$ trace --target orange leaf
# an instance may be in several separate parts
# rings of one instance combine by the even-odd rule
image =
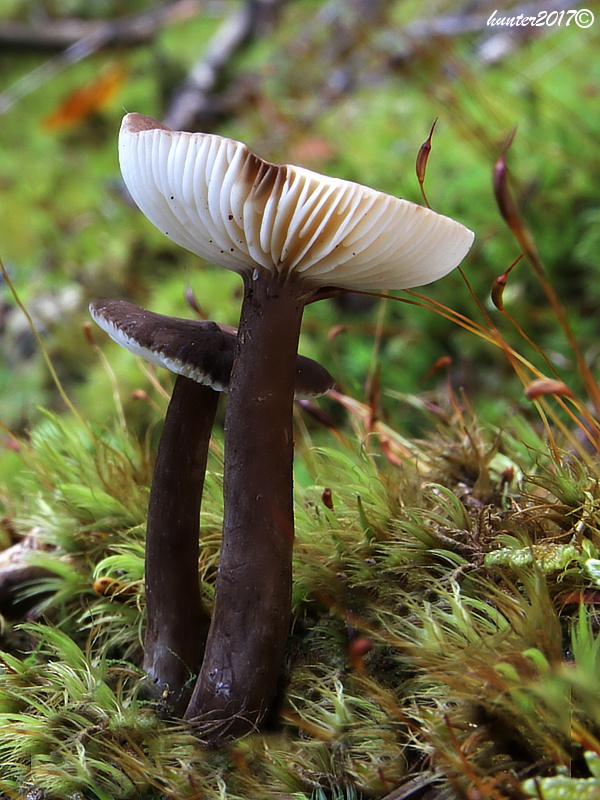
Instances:
[[[76,125],[109,103],[121,87],[125,79],[126,71],[122,66],[111,66],[92,81],[74,90],[67,95],[56,109],[42,120],[42,125],[45,130],[59,130]]]

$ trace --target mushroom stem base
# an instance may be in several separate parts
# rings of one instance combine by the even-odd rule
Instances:
[[[144,646],[144,668],[155,683],[160,693],[168,692],[168,702],[176,713],[183,713],[191,692],[192,682],[199,670],[209,624],[209,615],[202,603],[198,575],[199,539],[199,516],[210,437],[219,397],[218,393],[183,376],[177,376],[159,444],[152,482],[148,509],[145,574],[147,622]]]
[[[207,739],[241,735],[256,726],[271,706],[281,674],[290,619],[294,527],[292,494],[293,438],[292,418],[297,348],[302,315],[307,296],[297,284],[283,282],[279,277],[261,272],[256,280],[247,279],[238,335],[238,346],[229,388],[225,425],[224,524],[214,611],[204,661],[186,716]]]

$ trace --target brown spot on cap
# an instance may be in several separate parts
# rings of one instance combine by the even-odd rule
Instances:
[[[287,170],[285,165],[278,166],[260,158],[248,149],[248,155],[240,175],[240,179],[247,187],[256,202],[266,202],[274,193],[276,189],[280,191],[285,181]]]

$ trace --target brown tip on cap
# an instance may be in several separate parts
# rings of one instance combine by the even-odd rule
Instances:
[[[227,326],[221,327],[217,322],[184,319],[157,314],[123,300],[100,300],[90,303],[89,310],[94,320],[113,340],[126,349],[149,362],[219,391],[227,391],[236,348],[236,335]],[[325,393],[334,386],[335,381],[326,369],[316,361],[302,356],[297,356],[296,396],[305,398],[316,397]]]
[[[172,130],[154,118],[134,112],[126,115],[123,121],[124,129],[131,133],[138,133],[142,131],[153,130]]]

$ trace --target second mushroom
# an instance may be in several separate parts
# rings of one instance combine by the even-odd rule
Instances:
[[[331,289],[386,290],[419,286],[440,278],[461,262],[473,242],[473,233],[456,221],[421,206],[348,181],[326,177],[303,168],[265,162],[240,142],[210,134],[175,132],[140,114],[125,116],[119,139],[120,167],[129,192],[145,215],[172,240],[202,257],[241,274],[245,286],[225,422],[224,523],[214,611],[201,670],[185,717],[212,730],[212,736],[241,734],[259,723],[273,700],[283,660],[290,619],[291,571],[294,525],[292,494],[293,431],[292,425],[295,361],[304,306]]]
[[[199,516],[210,441],[219,395],[228,389],[236,342],[235,331],[211,321],[182,319],[158,314],[121,300],[98,300],[90,304],[90,313],[97,324],[119,344],[145,360],[174,372],[176,379],[160,439],[151,485],[147,517],[145,574],[146,623],[144,641],[144,669],[175,713],[183,714],[202,659],[210,617],[201,597],[198,570],[199,548]],[[313,360],[298,355],[295,367],[295,395],[300,398],[316,397],[331,389],[335,381],[326,369]]]

